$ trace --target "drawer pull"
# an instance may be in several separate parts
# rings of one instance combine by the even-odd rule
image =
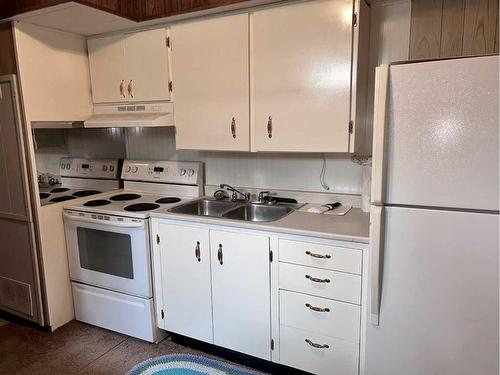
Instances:
[[[309,344],[311,346],[318,349],[328,349],[329,347],[329,345],[325,344],[321,344],[315,343],[308,339],[305,339],[305,342]]]
[[[313,306],[308,303],[307,303],[304,305],[313,311],[318,312],[330,312],[330,309],[328,308],[322,308]]]
[[[310,276],[311,275],[305,275],[306,278],[313,282],[320,283],[330,283],[330,280],[328,279],[322,279]]]
[[[310,256],[314,258],[327,259],[331,259],[331,255],[327,254],[324,255],[310,252],[311,251],[306,251],[305,254]]]

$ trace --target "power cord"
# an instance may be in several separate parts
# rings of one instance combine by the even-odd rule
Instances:
[[[324,189],[328,191],[330,190],[330,187],[326,184],[325,180],[326,172],[326,158],[324,152],[322,155],[323,162],[322,169],[320,175],[320,183],[323,188]]]

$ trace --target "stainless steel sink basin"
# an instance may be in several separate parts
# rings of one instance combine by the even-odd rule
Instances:
[[[198,200],[186,203],[175,207],[169,210],[170,212],[197,216],[219,217],[236,220],[258,222],[268,222],[277,220],[285,216],[295,210],[291,206],[283,205],[272,205],[274,206],[260,204],[225,200],[205,199]]]
[[[259,222],[265,222],[274,221],[279,219],[285,216],[293,211],[292,207],[285,206],[270,206],[255,204],[246,204],[248,205],[241,206],[230,211],[225,213],[223,216],[224,218],[248,221]]]
[[[224,213],[241,205],[241,203],[237,202],[218,200],[202,199],[196,201],[190,202],[170,209],[170,212],[193,215],[200,216],[210,216],[221,217]]]

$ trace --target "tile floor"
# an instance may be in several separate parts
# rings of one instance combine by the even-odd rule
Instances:
[[[191,353],[216,358],[212,355],[171,341],[167,339],[158,344],[152,344],[123,335],[75,321],[71,322],[52,333],[45,332],[37,328],[17,323],[3,324],[0,320],[0,374],[48,374],[52,375],[63,374],[124,374],[136,364],[146,359],[167,354],[178,353]]]

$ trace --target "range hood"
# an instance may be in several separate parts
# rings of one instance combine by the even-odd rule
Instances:
[[[138,127],[161,127],[174,126],[173,109],[173,103],[169,102],[157,102],[153,103],[108,105],[94,105],[94,114],[82,123],[84,128],[115,128]]]

